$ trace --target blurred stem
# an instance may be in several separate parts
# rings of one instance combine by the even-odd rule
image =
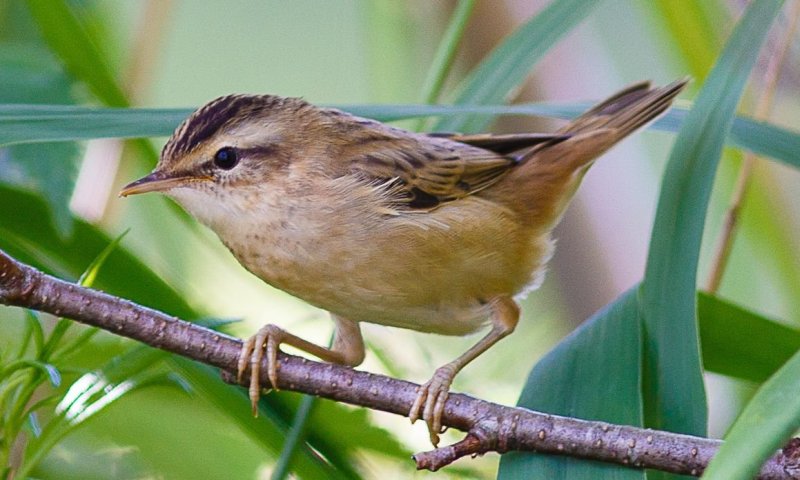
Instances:
[[[304,395],[296,412],[290,429],[286,436],[282,451],[271,476],[271,480],[283,480],[289,474],[292,457],[300,444],[304,436],[303,434],[317,397],[308,395]],[[328,348],[332,347],[335,333],[331,335],[328,344]]]
[[[151,84],[153,74],[156,70],[155,65],[159,55],[163,50],[163,40],[168,30],[174,5],[172,0],[150,0],[145,3],[133,43],[132,48],[132,55],[125,73],[125,90],[128,95],[135,103],[143,97],[147,86]]]
[[[747,151],[737,178],[728,208],[726,212],[722,231],[716,249],[707,283],[706,291],[713,294],[718,291],[729,259],[743,204],[755,165],[759,157]],[[773,49],[764,72],[764,87],[755,109],[754,118],[760,121],[768,118],[772,107],[778,78],[787,53],[791,45],[800,17],[800,1],[795,1],[787,15],[790,19],[790,23],[780,43]]]
[[[12,353],[8,360],[8,361],[23,358],[29,347],[31,340],[35,338],[35,349],[34,354],[37,355],[40,353],[43,342],[43,334],[40,326],[35,316],[31,310],[26,310],[25,322],[25,332],[21,338],[22,339],[16,353]],[[6,360],[0,359],[0,364]],[[2,405],[2,401],[0,401],[0,405]]]
[[[51,355],[59,345],[62,339],[73,322],[71,322],[61,317],[58,321],[45,345],[41,354],[41,358],[44,362],[49,361]]]
[[[102,220],[106,213],[109,202],[112,197],[114,181],[118,174],[121,159],[124,155],[126,146],[135,145],[139,150],[144,152],[143,158],[158,157],[150,143],[143,139],[127,142],[117,140],[105,140],[106,148],[101,150],[99,154],[87,155],[84,159],[70,205],[75,212],[85,219],[94,222]],[[124,95],[126,102],[136,103],[143,98],[147,87],[152,82],[153,68],[162,49],[163,39],[168,30],[173,4],[172,0],[148,0],[144,5],[131,48],[131,56],[124,73],[124,80],[115,85]],[[97,149],[89,149],[88,152],[97,152]],[[108,142],[114,142],[111,149]]]
[[[370,341],[365,341],[366,345],[370,352],[374,354],[376,358],[385,371],[391,376],[397,378],[402,378],[406,377],[406,373],[404,369],[398,368],[399,363],[395,361],[391,356],[386,353],[382,347]]]
[[[85,345],[90,341],[92,337],[99,333],[99,329],[93,327],[89,327],[84,331],[70,343],[66,343],[61,349],[56,351],[53,356],[54,362],[57,360],[62,361],[67,358],[73,353]]]
[[[422,88],[422,101],[426,104],[433,104],[438,100],[445,81],[452,66],[455,55],[476,2],[475,0],[460,0],[453,13],[449,24],[438,47]],[[416,130],[421,130],[426,126],[427,118],[420,118],[416,124]]]
[[[4,423],[4,432],[5,450],[3,454],[6,467],[10,467],[9,472],[13,472],[11,478],[19,473],[14,471],[22,466],[24,457],[23,450],[19,451],[19,457],[17,458],[14,447],[21,440],[20,431],[24,422],[24,412],[37,387],[43,382],[46,376],[42,374],[40,370],[25,370],[21,376],[21,381],[17,387],[16,391],[16,395],[8,399],[11,406],[7,411]]]
[[[725,24],[728,19],[725,11],[719,2],[676,2],[672,0],[656,0],[652,2],[642,2],[653,14],[655,18],[664,25],[665,31],[669,37],[665,41],[676,48],[698,85],[702,85],[717,57],[722,44],[720,33],[720,26]]]
[[[69,433],[69,428],[64,428],[56,422],[50,421],[44,428],[37,439],[35,448],[28,448],[24,461],[19,467],[17,474],[18,478],[29,478],[30,472],[33,469],[50,453],[59,440]]]
[[[32,336],[34,343],[34,355],[38,357],[42,352],[44,348],[45,336],[40,320],[39,315],[32,310],[28,309],[25,312],[26,320],[32,329]],[[21,357],[25,350],[23,350],[19,357]]]
[[[289,473],[289,469],[294,453],[304,437],[303,433],[306,425],[316,401],[316,397],[308,395],[304,395],[297,410],[291,427],[285,439],[284,445],[274,470],[271,476],[271,480],[283,480]]]

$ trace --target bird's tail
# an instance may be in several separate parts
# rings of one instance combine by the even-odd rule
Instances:
[[[619,92],[591,108],[562,129],[559,133],[575,135],[599,129],[616,129],[618,140],[632,133],[636,130],[655,120],[669,108],[675,98],[684,88],[688,83],[688,79],[683,79],[659,88],[651,88],[650,82],[642,82],[631,86]]]
[[[689,81],[684,79],[653,89],[648,82],[632,85],[593,107],[558,131],[567,138],[543,143],[515,153],[519,163],[501,182],[496,191],[507,190],[510,195],[512,191],[522,207],[530,216],[532,224],[551,225],[557,222],[584,174],[595,159],[625,137],[654,120],[666,111]]]
[[[526,152],[522,162],[530,161],[550,163],[555,162],[560,164],[560,169],[573,171],[589,165],[596,158],[615,144],[635,131],[654,121],[670,107],[674,99],[688,83],[688,79],[683,79],[658,88],[651,88],[650,82],[641,82],[624,89],[588,110],[557,132],[569,137],[566,140],[549,145],[545,144],[537,146]]]

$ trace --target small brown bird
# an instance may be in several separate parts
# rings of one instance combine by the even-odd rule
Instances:
[[[521,314],[516,300],[540,285],[553,250],[551,232],[593,160],[623,138],[665,112],[687,81],[678,81],[659,89],[642,82],[625,89],[583,114],[555,134],[467,135],[414,133],[332,109],[318,108],[300,99],[265,95],[228,95],[209,102],[183,122],[166,144],[154,172],[122,189],[122,196],[154,191],[164,192],[215,232],[245,268],[268,283],[331,313],[336,329],[331,349],[316,345],[269,324],[245,342],[239,363],[239,375],[251,368],[250,396],[254,410],[261,391],[259,380],[263,356],[272,386],[277,385],[279,344],[289,344],[327,361],[357,367],[366,355],[359,325],[361,321],[447,335],[468,335],[490,322],[490,332],[462,355],[437,370],[431,380],[421,386],[409,414],[413,422],[421,416],[428,425],[432,442],[437,445],[443,409],[453,377],[467,364],[513,331]]]

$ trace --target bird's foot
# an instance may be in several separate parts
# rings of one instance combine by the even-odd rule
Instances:
[[[433,377],[427,382],[418,388],[416,399],[410,410],[409,417],[412,423],[421,418],[425,421],[428,427],[431,443],[437,448],[439,441],[439,434],[443,433],[442,426],[442,417],[450,386],[458,370],[451,363],[437,369]]]
[[[269,324],[263,327],[253,336],[244,341],[238,362],[237,379],[240,384],[249,362],[250,368],[250,376],[249,397],[251,401],[253,415],[257,417],[258,409],[258,403],[262,389],[260,379],[262,361],[266,355],[267,367],[267,373],[272,388],[277,390],[277,371],[279,367],[277,359],[278,348],[286,333],[278,326]]]

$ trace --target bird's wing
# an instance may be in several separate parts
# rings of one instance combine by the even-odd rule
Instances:
[[[430,210],[445,202],[471,195],[491,185],[501,178],[517,161],[511,156],[505,156],[483,148],[454,142],[447,139],[419,137],[398,137],[388,140],[370,142],[368,146],[361,146],[350,155],[350,167],[371,181],[391,183],[394,201],[410,209]]]
[[[509,155],[528,148],[538,145],[562,141],[567,139],[570,135],[564,134],[525,133],[507,134],[497,134],[485,133],[468,135],[456,133],[430,133],[429,136],[437,138],[444,138],[466,144],[485,149],[501,155]]]

